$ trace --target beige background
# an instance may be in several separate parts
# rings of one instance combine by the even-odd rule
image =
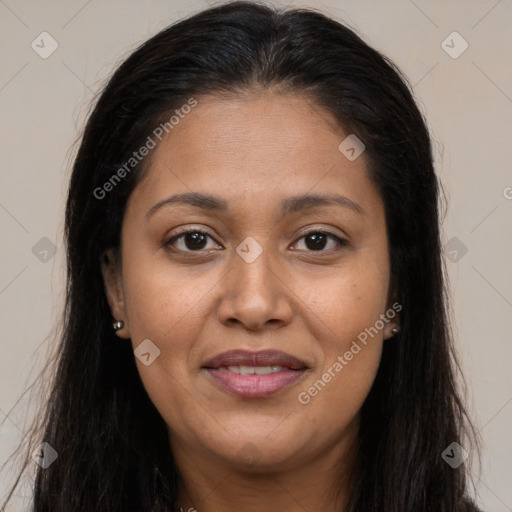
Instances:
[[[453,312],[455,332],[469,387],[469,403],[484,441],[482,476],[477,485],[478,501],[486,512],[512,511],[512,428],[512,339],[512,135],[512,0],[411,1],[327,0],[323,2],[290,2],[293,6],[314,7],[345,21],[371,44],[393,59],[409,77],[421,108],[426,115],[435,141],[437,168],[447,189],[449,207],[444,225],[446,243],[455,236],[468,250],[458,262],[446,261],[453,291]],[[62,239],[65,192],[76,141],[94,95],[111,71],[141,42],[174,21],[208,5],[205,1],[160,0],[156,1],[56,1],[0,0],[0,139],[2,143],[0,202],[1,250],[0,285],[1,339],[0,363],[0,423],[0,454],[2,462],[27,429],[23,418],[28,406],[26,398],[15,404],[46,356],[53,328],[62,308],[64,265]],[[47,59],[41,58],[30,45],[45,30],[58,42],[58,49]],[[450,57],[440,44],[456,30],[470,46],[457,58]],[[54,258],[48,250],[41,238],[46,237],[58,248]],[[452,38],[452,52],[462,48],[460,40]],[[22,500],[11,510],[24,510]]]

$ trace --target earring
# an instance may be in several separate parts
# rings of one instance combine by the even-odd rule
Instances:
[[[393,327],[391,331],[393,335],[395,335],[399,333],[400,331],[399,327]]]
[[[116,332],[124,326],[124,322],[122,321],[116,321],[112,324],[115,332]]]

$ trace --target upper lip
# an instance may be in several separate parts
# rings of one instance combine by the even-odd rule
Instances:
[[[213,369],[230,366],[250,366],[254,367],[271,366],[278,366],[287,367],[291,369],[298,370],[307,368],[307,365],[299,359],[289,354],[276,350],[264,350],[255,352],[246,350],[234,350],[221,353],[215,356],[206,362],[202,367]]]

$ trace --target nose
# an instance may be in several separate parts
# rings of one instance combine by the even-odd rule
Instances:
[[[240,325],[251,331],[261,330],[269,327],[275,329],[290,323],[293,315],[292,300],[293,294],[282,272],[277,269],[277,265],[271,261],[270,251],[264,250],[257,259],[249,263],[236,253],[233,254],[233,260],[231,269],[219,285],[221,289],[221,298],[217,313],[219,321],[227,326]]]

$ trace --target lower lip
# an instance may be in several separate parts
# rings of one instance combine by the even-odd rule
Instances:
[[[249,375],[241,375],[227,370],[211,369],[206,369],[207,373],[224,389],[237,396],[248,398],[254,398],[265,397],[276,393],[294,383],[304,375],[305,370],[286,370],[264,375],[259,375],[255,374]]]

